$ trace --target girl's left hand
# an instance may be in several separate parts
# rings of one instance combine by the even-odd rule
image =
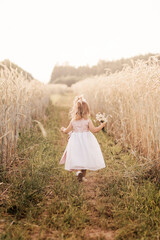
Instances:
[[[106,122],[103,122],[101,124],[104,128],[106,124]]]

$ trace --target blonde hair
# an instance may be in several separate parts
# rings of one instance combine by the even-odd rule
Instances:
[[[81,118],[88,119],[90,113],[89,106],[87,102],[83,96],[84,95],[79,95],[81,96],[76,96],[74,100],[72,110],[71,108],[70,115],[71,119],[78,120],[83,119]]]

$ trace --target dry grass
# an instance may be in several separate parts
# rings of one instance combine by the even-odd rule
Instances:
[[[151,160],[155,160],[156,163],[160,156],[160,104],[159,106],[160,98],[160,63],[157,57],[151,57],[147,62],[141,61],[134,62],[132,67],[125,66],[122,71],[114,73],[87,79],[76,84],[71,88],[78,94],[84,94],[87,99],[94,114],[98,112],[105,112],[112,115],[112,119],[110,119],[107,125],[107,129],[108,133],[112,134],[121,142],[126,146],[130,146],[135,154],[137,153],[146,159]]]
[[[55,94],[63,94],[70,91],[70,87],[69,87],[65,84],[50,84],[49,86],[53,89],[52,93]]]
[[[27,75],[25,76],[24,72],[19,72],[18,69],[12,68],[12,65],[8,66],[7,67],[4,63],[0,63],[0,117],[0,160],[4,167],[9,166],[11,161],[11,156],[13,156],[16,151],[17,144],[19,137],[20,132],[24,132],[26,128],[27,129],[31,128],[35,123],[31,120],[36,119],[43,119],[45,116],[45,111],[47,106],[49,102],[49,98],[52,87],[43,84],[36,80],[28,81]]]

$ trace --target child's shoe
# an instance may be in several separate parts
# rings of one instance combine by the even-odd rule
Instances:
[[[80,175],[78,174],[81,173],[81,171],[77,171],[76,174],[76,176]]]
[[[76,175],[79,182],[81,182],[83,177],[83,173],[80,171],[78,171]]]

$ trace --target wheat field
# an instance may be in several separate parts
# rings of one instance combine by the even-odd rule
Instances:
[[[156,57],[152,57],[147,61],[137,61],[132,63],[132,67],[125,65],[122,71],[111,74],[106,69],[106,75],[97,76],[95,77],[86,79],[73,85],[72,88],[77,94],[84,94],[89,103],[92,113],[95,114],[98,112],[104,112],[112,115],[107,124],[107,132],[114,135],[118,141],[122,142],[125,146],[130,147],[135,155],[137,154],[143,158],[157,162],[160,156],[160,104],[159,106],[160,98],[160,62],[157,55]]]
[[[44,84],[36,80],[28,80],[27,76],[24,72],[20,72],[14,68],[13,69],[11,63],[9,67],[4,64],[5,63],[0,63],[0,117],[0,153],[1,163],[5,167],[9,165],[11,160],[11,156],[15,154],[20,132],[24,132],[26,128],[27,129],[31,128],[35,123],[32,121],[38,119],[43,119],[45,116],[45,112],[47,105],[48,107],[50,92],[52,91],[52,87]]]
[[[152,58],[147,62],[138,61],[131,67],[125,66],[122,71],[93,78],[89,78],[74,85],[71,89],[64,85],[43,84],[36,80],[28,78],[25,72],[19,72],[11,66],[7,67],[0,62],[0,146],[1,150],[0,187],[0,239],[111,239],[128,239],[135,240],[139,239],[154,240],[159,239],[160,226],[159,221],[160,217],[159,170],[153,163],[157,163],[159,156],[159,141],[160,137],[159,126],[160,115],[159,110],[160,76],[159,61]],[[68,142],[68,136],[61,133],[60,128],[68,125],[70,120],[68,117],[69,109],[72,105],[75,95],[83,93],[90,105],[93,120],[97,112],[104,112],[111,115],[106,126],[107,134],[103,130],[95,134],[100,146],[107,166],[99,171],[87,171],[87,182],[78,182],[74,171],[68,172],[59,163]],[[123,145],[130,147],[129,152]],[[139,155],[144,161],[139,162]],[[147,160],[151,160],[151,166]]]

